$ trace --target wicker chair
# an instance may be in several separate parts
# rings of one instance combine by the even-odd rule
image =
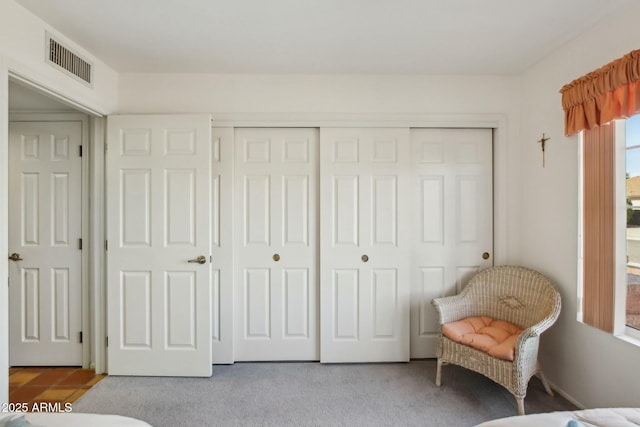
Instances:
[[[442,366],[449,363],[461,366],[479,373],[505,387],[516,398],[519,415],[524,415],[524,400],[530,378],[537,373],[541,380],[547,393],[553,395],[537,359],[540,334],[551,326],[559,316],[561,304],[560,295],[552,283],[542,274],[527,268],[515,266],[498,266],[483,271],[474,276],[460,294],[450,297],[436,298],[432,302],[439,316],[440,325],[473,316],[486,316],[509,322],[524,329],[517,341],[513,362],[495,358],[482,351],[453,341],[441,334],[438,350],[436,385],[440,387]]]

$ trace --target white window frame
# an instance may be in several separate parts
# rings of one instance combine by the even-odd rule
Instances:
[[[577,288],[576,320],[582,324],[584,321],[583,303],[584,293],[584,230],[583,226],[584,222],[584,139],[584,131],[578,134],[579,141],[578,150],[578,272],[578,290]]]
[[[615,276],[614,321],[614,335],[636,345],[640,346],[640,331],[626,326],[627,270],[627,260],[626,227],[627,219],[626,186],[626,120],[615,120],[615,163],[614,167],[615,173],[614,183],[615,187],[615,248]]]
[[[584,202],[583,198],[584,190],[584,134],[582,130],[579,134],[578,167],[578,205],[579,209],[578,220],[578,243],[577,288],[577,308],[576,320],[581,323],[583,322],[584,272],[584,234],[583,230],[584,218]]]
[[[625,120],[615,120],[615,176],[614,181],[615,201],[615,223],[614,227],[615,233],[614,248],[615,264],[614,328],[613,335],[640,347],[640,331],[626,326],[626,296],[627,280],[626,271],[627,267],[626,256],[627,251],[626,244],[626,217],[627,213],[626,196],[626,128]],[[578,265],[577,276],[579,285],[577,289],[577,311],[576,320],[583,323],[583,288],[584,284],[583,269],[584,260],[583,241],[583,195],[584,187],[583,176],[584,168],[583,161],[584,139],[583,132],[579,134],[579,174],[578,197],[579,208],[578,229]]]

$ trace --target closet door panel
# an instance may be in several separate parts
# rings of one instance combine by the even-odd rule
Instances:
[[[412,229],[416,231],[412,236],[411,275],[411,358],[431,358],[436,356],[439,328],[437,316],[430,302],[434,298],[458,293],[474,273],[493,264],[492,133],[491,129],[411,129],[412,165],[411,194],[416,203],[413,213]]]
[[[318,131],[314,129],[281,128],[235,128],[236,235],[234,305],[235,317],[235,361],[294,360],[319,360],[318,328],[317,233]]]
[[[407,361],[409,357],[409,201],[407,192],[400,190],[409,186],[409,130],[405,128],[321,128],[321,294],[321,362],[347,362]]]

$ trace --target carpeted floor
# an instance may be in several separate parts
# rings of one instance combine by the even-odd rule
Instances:
[[[455,366],[444,366],[441,388],[434,385],[436,360],[391,364],[346,364],[324,365],[317,363],[238,363],[234,365],[215,365],[212,379],[107,376],[73,404],[73,411],[124,415],[141,419],[157,427],[258,426],[471,426],[491,419],[517,415],[515,400],[506,390],[482,376]],[[551,397],[546,394],[539,380],[535,377],[530,383],[525,405],[527,413],[578,409],[560,396]]]

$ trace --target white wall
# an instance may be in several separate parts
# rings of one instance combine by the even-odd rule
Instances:
[[[78,45],[12,0],[2,0],[0,4],[0,56],[4,57],[6,65],[10,71],[35,82],[40,85],[102,114],[107,114],[114,111],[117,105],[117,90],[118,74]],[[72,78],[45,62],[45,31],[48,31],[76,53],[88,59],[93,63],[93,87],[90,88]]]
[[[7,160],[8,80],[9,73],[19,76],[47,90],[55,92],[65,99],[72,101],[98,113],[107,114],[113,112],[117,105],[117,94],[118,76],[116,72],[67,39],[61,34],[11,0],[1,0],[0,5],[0,254],[8,254],[7,240],[8,235]],[[45,62],[45,30],[56,36],[78,54],[85,56],[94,64],[94,81],[93,88],[89,88],[64,74]],[[0,284],[0,403],[8,401],[8,288]],[[8,275],[7,257],[3,255],[0,259],[0,283],[4,283]]]
[[[522,157],[520,175],[522,202],[520,222],[521,232],[520,262],[540,270],[556,282],[562,293],[563,308],[559,321],[543,338],[541,359],[549,380],[583,406],[640,406],[639,386],[640,382],[640,348],[576,321],[577,299],[578,155],[578,136],[564,137],[564,124],[559,89],[565,84],[639,47],[640,33],[640,3],[636,2],[630,8],[595,27],[566,45],[530,69],[523,77],[523,108],[521,148]],[[543,132],[552,139],[547,143],[546,168],[542,169],[539,140]]]
[[[393,113],[509,113],[517,108],[519,100],[519,77],[380,75],[283,75],[147,74],[120,74],[120,101],[119,108],[121,112],[214,112],[307,112],[312,113],[325,112],[368,113],[372,112]]]

